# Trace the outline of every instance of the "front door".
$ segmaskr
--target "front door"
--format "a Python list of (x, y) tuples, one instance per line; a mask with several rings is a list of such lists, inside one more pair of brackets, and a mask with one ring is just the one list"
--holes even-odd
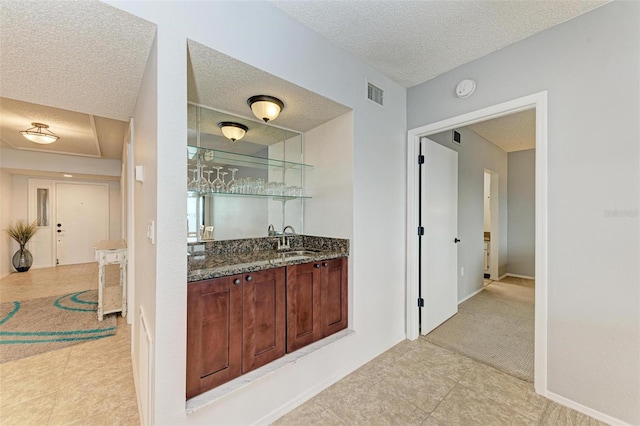
[(86, 263), (95, 261), (94, 248), (97, 242), (109, 239), (109, 190), (107, 184), (90, 184), (56, 183), (56, 220), (57, 260), (59, 265)]
[(458, 178), (458, 153), (427, 138), (421, 138), (421, 151), (424, 156), (421, 177), (421, 225), (424, 229), (424, 234), (421, 238), (420, 249), (420, 293), (425, 302), (421, 312), (421, 333), (426, 335), (457, 312), (457, 244)]

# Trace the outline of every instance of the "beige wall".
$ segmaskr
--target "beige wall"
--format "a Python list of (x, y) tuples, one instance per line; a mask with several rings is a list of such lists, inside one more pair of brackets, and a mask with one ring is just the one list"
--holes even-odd
[(10, 273), (13, 269), (11, 265), (11, 258), (14, 252), (11, 238), (3, 231), (11, 224), (13, 217), (13, 187), (12, 176), (6, 171), (0, 168), (0, 279)]

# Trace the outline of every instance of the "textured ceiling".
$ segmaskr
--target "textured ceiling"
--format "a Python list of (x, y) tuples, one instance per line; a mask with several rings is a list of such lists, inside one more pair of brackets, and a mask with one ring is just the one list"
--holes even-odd
[(550, 27), (568, 20), (608, 2), (608, 0), (594, 1), (580, 0), (547, 1), (531, 0), (507, 1), (275, 1), (271, 2), (293, 18), (330, 40), (401, 85), (408, 88), (435, 77), (454, 68), (500, 49)]
[[(0, 139), (2, 146), (17, 149), (114, 159), (121, 159), (124, 136), (128, 126), (128, 122), (99, 117), (77, 112), (14, 100), (6, 98), (0, 98)], [(49, 130), (59, 136), (59, 140), (51, 144), (44, 145), (33, 143), (22, 136), (19, 132), (31, 127), (31, 122), (38, 122), (49, 125)]]
[(189, 60), (188, 65), (188, 97), (189, 101), (221, 110), (257, 121), (247, 103), (248, 98), (255, 95), (271, 95), (280, 99), (286, 104), (280, 115), (272, 124), (302, 132), (307, 131), (348, 112), (349, 108), (293, 84), (193, 41), (189, 40), (188, 45)]
[(155, 25), (106, 4), (94, 1), (1, 1), (0, 9), (0, 96), (125, 121), (132, 115), (144, 70), (155, 34)]
[[(133, 113), (141, 81), (155, 34), (155, 25), (103, 3), (95, 1), (56, 2), (52, 1), (1, 1), (0, 6), (0, 138), (2, 147), (114, 159), (121, 159), (123, 141), (129, 118)], [(50, 125), (50, 130), (60, 136), (60, 140), (50, 145), (38, 145), (23, 138), (18, 132), (32, 126), (30, 122), (40, 122)]]
[(511, 152), (525, 150), (535, 148), (535, 109), (525, 111), (485, 121), (468, 126), (472, 131), (498, 146), (506, 152)]

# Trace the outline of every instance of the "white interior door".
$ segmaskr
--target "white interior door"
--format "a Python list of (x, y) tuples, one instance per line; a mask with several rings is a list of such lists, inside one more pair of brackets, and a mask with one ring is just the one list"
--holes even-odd
[(95, 262), (94, 247), (97, 242), (109, 239), (109, 192), (108, 185), (102, 184), (56, 183), (56, 224), (57, 256), (58, 264), (62, 265)]
[(421, 238), (420, 253), (420, 275), (421, 297), (425, 300), (421, 313), (421, 334), (427, 334), (457, 312), (457, 242), (458, 182), (458, 153), (426, 138), (421, 138), (422, 152), (425, 160), (421, 175), (421, 225), (424, 229), (424, 234)]

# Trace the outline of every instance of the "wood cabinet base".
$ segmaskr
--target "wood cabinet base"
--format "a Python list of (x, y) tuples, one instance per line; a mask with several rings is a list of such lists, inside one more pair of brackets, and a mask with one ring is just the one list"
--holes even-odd
[(196, 282), (188, 284), (187, 333), (187, 372), (186, 397), (191, 398), (284, 356), (285, 352), (291, 352), (347, 327), (348, 317), (348, 258), (340, 258), (290, 266)]

